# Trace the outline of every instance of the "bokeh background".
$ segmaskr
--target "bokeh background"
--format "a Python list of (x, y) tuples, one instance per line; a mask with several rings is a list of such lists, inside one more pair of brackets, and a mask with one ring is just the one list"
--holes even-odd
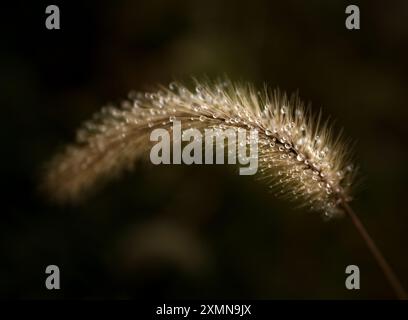
[[(37, 191), (44, 163), (65, 144), (72, 141), (79, 124), (108, 102), (118, 103), (131, 90), (148, 90), (158, 83), (206, 75), (213, 78), (227, 73), (233, 80), (248, 80), (260, 86), (264, 83), (290, 92), (298, 89), (302, 98), (337, 121), (337, 131), (343, 126), (346, 137), (356, 142), (355, 150), (363, 181), (357, 189), (353, 206), (403, 282), (408, 288), (407, 136), (408, 66), (408, 1), (352, 1), (361, 9), (361, 31), (348, 31), (344, 25), (347, 1), (261, 1), (176, 1), (153, 0), (143, 1), (118, 0), (114, 1), (54, 1), (47, 3), (28, 1), (1, 10), (0, 84), (1, 88), (1, 155), (2, 199), (0, 219), (0, 298), (213, 298), (304, 299), (390, 299), (395, 296), (348, 218), (326, 222), (317, 214), (295, 209), (291, 204), (277, 199), (264, 185), (225, 166), (154, 166), (146, 163), (136, 166), (135, 171), (105, 186), (77, 206), (57, 206)], [(359, 265), (361, 273), (361, 290), (348, 292), (344, 285), (346, 267), (349, 263)], [(61, 291), (47, 291), (44, 285), (46, 265), (57, 264), (61, 271)], [(45, 27), (45, 6), (57, 3), (61, 12), (61, 30), (48, 31)]]

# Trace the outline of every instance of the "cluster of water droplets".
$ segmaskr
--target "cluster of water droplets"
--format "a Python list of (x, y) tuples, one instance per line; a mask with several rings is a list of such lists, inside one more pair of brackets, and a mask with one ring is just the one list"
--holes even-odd
[(273, 178), (281, 187), (281, 192), (293, 198), (306, 200), (309, 206), (317, 210), (323, 210), (328, 217), (337, 213), (338, 194), (345, 194), (343, 187), (347, 187), (347, 179), (353, 170), (349, 165), (345, 168), (340, 167), (340, 161), (336, 161), (337, 151), (331, 148), (331, 143), (324, 133), (319, 135), (318, 130), (311, 128), (302, 106), (294, 106), (285, 98), (279, 96), (274, 99), (261, 99), (247, 88), (235, 87), (228, 82), (221, 82), (210, 86), (197, 84), (193, 90), (172, 81), (167, 88), (163, 88), (155, 92), (130, 92), (127, 99), (118, 107), (111, 105), (106, 106), (89, 121), (84, 124), (77, 133), (77, 142), (88, 144), (97, 151), (103, 152), (110, 141), (122, 140), (135, 131), (131, 129), (146, 130), (157, 127), (165, 127), (170, 128), (172, 123), (177, 120), (181, 121), (184, 127), (213, 128), (223, 130), (230, 128), (237, 130), (258, 130), (260, 134), (259, 139), (259, 160), (263, 176)]
[(264, 136), (260, 138), (260, 160), (263, 166), (261, 170), (265, 178), (272, 180), (271, 188), (278, 186), (278, 194), (294, 199), (301, 199), (302, 203), (306, 201), (310, 208), (323, 212), (326, 217), (332, 217), (342, 214), (338, 208), (339, 201), (349, 200), (346, 195), (346, 189), (350, 183), (347, 179), (353, 170), (352, 165), (342, 169), (341, 164), (336, 148), (330, 149), (331, 143), (323, 131), (319, 137), (319, 131), (310, 127), (301, 106), (288, 108), (284, 98), (280, 106), (267, 104), (262, 113), (264, 120)]

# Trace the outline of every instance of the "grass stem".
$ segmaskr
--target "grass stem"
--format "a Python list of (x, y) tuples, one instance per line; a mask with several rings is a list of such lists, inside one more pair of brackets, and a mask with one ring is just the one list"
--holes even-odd
[(408, 296), (401, 283), (394, 272), (389, 264), (380, 251), (362, 223), (356, 214), (350, 206), (345, 201), (341, 204), (343, 208), (351, 219), (354, 225), (361, 236), (367, 245), (369, 249), (394, 291), (399, 300), (408, 300)]

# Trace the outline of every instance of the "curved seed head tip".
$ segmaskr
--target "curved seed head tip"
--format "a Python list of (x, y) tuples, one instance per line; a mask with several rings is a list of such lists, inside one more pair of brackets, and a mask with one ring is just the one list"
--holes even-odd
[(103, 178), (109, 178), (120, 173), (125, 169), (131, 169), (136, 160), (146, 153), (151, 145), (149, 137), (152, 130), (158, 127), (170, 129), (176, 119), (181, 120), (184, 128), (192, 127), (202, 130), (209, 128), (257, 129), (259, 134), (258, 152), (259, 162), (258, 174), (280, 195), (292, 200), (297, 200), (300, 204), (322, 212), (328, 217), (340, 214), (338, 203), (350, 200), (350, 190), (356, 171), (351, 164), (347, 146), (341, 142), (340, 137), (333, 137), (331, 129), (327, 122), (322, 125), (320, 115), (316, 117), (311, 116), (310, 108), (306, 108), (296, 94), (289, 97), (278, 90), (259, 92), (247, 84), (233, 84), (229, 80), (215, 83), (204, 83), (197, 81), (195, 87), (191, 89), (179, 83), (171, 82), (168, 87), (160, 87), (156, 92), (140, 93), (132, 91), (120, 107), (105, 106), (78, 130), (76, 143), (68, 146), (64, 152), (55, 156), (49, 164), (44, 180), (44, 186), (53, 197), (59, 201), (74, 201)]

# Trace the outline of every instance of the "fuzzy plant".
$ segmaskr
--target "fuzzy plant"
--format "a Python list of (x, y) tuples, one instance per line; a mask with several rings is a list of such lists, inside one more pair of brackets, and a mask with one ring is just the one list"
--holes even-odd
[(127, 170), (131, 170), (138, 159), (143, 157), (151, 147), (149, 136), (154, 128), (164, 128), (170, 130), (174, 121), (179, 119), (183, 129), (194, 128), (201, 130), (209, 129), (258, 130), (259, 167), (258, 174), (277, 194), (330, 218), (335, 216), (348, 215), (362, 237), (396, 294), (398, 298), (407, 298), (406, 294), (395, 274), (350, 206), (352, 188), (355, 180), (357, 169), (351, 162), (349, 145), (343, 142), (340, 134), (334, 136), (329, 121), (322, 123), (320, 114), (313, 117), (310, 107), (306, 107), (295, 94), (290, 97), (277, 91), (271, 91), (265, 88), (261, 93), (248, 84), (233, 83), (228, 80), (213, 83), (196, 81), (193, 91), (187, 86), (174, 82), (167, 87), (159, 86), (155, 92), (140, 93), (132, 92), (120, 107), (110, 106), (104, 107), (78, 130), (76, 142), (70, 145), (61, 153), (56, 155), (48, 164), (43, 184), (49, 195), (58, 202), (70, 202), (78, 200), (96, 185)]

